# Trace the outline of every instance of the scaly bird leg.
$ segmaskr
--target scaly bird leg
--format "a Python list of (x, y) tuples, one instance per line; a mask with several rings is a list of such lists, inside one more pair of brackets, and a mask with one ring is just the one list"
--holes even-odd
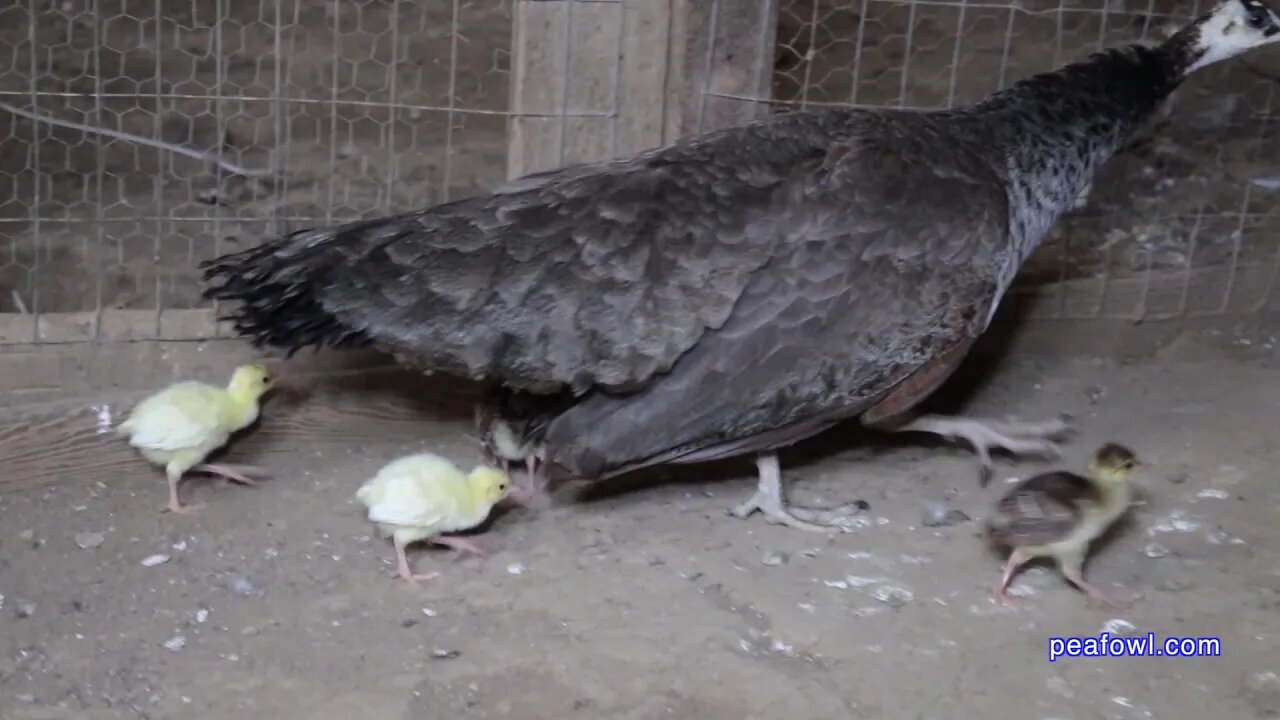
[(406, 550), (406, 544), (397, 539), (393, 540), (397, 556), (398, 566), (397, 575), (408, 582), (413, 585), (417, 585), (419, 581), (426, 581), (438, 577), (441, 573), (435, 572), (414, 575), (409, 565)]
[(1020, 549), (1016, 549), (1009, 556), (1005, 564), (1002, 576), (993, 593), (993, 599), (998, 604), (1006, 606), (1016, 604), (1014, 599), (1007, 594), (1007, 590), (1017, 570), (1032, 558)]
[(1069, 581), (1087, 594), (1089, 604), (1097, 608), (1117, 610), (1127, 607), (1128, 603), (1111, 598), (1096, 587), (1085, 581), (1080, 562), (1063, 563), (1063, 573)]
[(182, 474), (174, 472), (167, 471), (168, 484), (169, 490), (169, 500), (167, 505), (161, 512), (171, 512), (177, 514), (190, 515), (194, 514), (205, 506), (202, 504), (192, 504), (184, 505), (180, 502), (178, 492), (178, 485), (182, 478)]
[(195, 467), (193, 471), (209, 473), (221, 476), (231, 481), (250, 486), (257, 486), (257, 482), (248, 476), (254, 474), (267, 476), (265, 469), (256, 466), (224, 464), (202, 464)]
[(759, 509), (771, 523), (784, 525), (795, 529), (828, 533), (847, 530), (853, 517), (866, 508), (865, 503), (851, 503), (832, 508), (805, 508), (787, 505), (783, 494), (780, 467), (776, 453), (766, 453), (756, 457), (759, 476), (758, 489), (750, 499), (729, 511), (732, 516), (744, 519)]
[(488, 554), (488, 550), (471, 540), (459, 536), (439, 535), (432, 538), (433, 543), (434, 542), (448, 547), (457, 553), (459, 557), (465, 554), (471, 554), (482, 557)]
[(935, 415), (926, 415), (893, 429), (894, 432), (919, 432), (939, 435), (949, 439), (964, 439), (972, 445), (980, 460), (980, 482), (984, 486), (988, 483), (993, 470), (990, 451), (996, 448), (1003, 449), (1015, 455), (1038, 454), (1052, 459), (1060, 455), (1060, 447), (1053, 439), (1070, 432), (1069, 415), (1052, 420), (1037, 422), (1004, 422)]

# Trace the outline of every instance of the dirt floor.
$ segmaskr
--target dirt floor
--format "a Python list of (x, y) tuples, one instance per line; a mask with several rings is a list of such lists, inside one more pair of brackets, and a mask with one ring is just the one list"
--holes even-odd
[[(988, 599), (1001, 562), (978, 538), (979, 523), (1010, 477), (1045, 469), (1047, 463), (1002, 461), (991, 487), (979, 488), (971, 453), (900, 436), (893, 446), (863, 442), (842, 429), (783, 455), (796, 500), (863, 498), (871, 504), (864, 526), (830, 539), (724, 514), (754, 488), (746, 465), (692, 468), (675, 481), (585, 501), (562, 491), (549, 506), (503, 513), (481, 538), (495, 554), (455, 562), (446, 551), (413, 552), (418, 569), (444, 573), (419, 591), (391, 578), (393, 555), (349, 497), (386, 460), (410, 450), (442, 451), (467, 466), (478, 458), (466, 421), (424, 418), (417, 435), (378, 442), (303, 442), (272, 465), (278, 476), (255, 489), (189, 480), (185, 497), (209, 505), (195, 518), (162, 514), (164, 480), (145, 468), (86, 486), (63, 486), (0, 496), (0, 716), (9, 720), (137, 718), (641, 718), (756, 719), (914, 718), (1016, 720), (1263, 718), (1280, 714), (1280, 573), (1268, 548), (1280, 547), (1272, 436), (1280, 400), (1275, 329), (1238, 328), (1184, 338), (1146, 359), (1126, 363), (1011, 356), (965, 409), (979, 415), (1076, 416), (1080, 434), (1065, 447), (1063, 464), (1079, 466), (1104, 439), (1127, 443), (1150, 463), (1138, 479), (1140, 502), (1086, 570), (1102, 589), (1137, 602), (1125, 611), (1095, 611), (1055, 574), (1036, 568), (1014, 584), (1024, 606), (1002, 609)], [(1069, 658), (1048, 662), (1049, 636), (1093, 636), (1107, 628), (1116, 633), (1219, 637), (1221, 658)], [(973, 518), (954, 526), (924, 527), (926, 504), (943, 503)]]

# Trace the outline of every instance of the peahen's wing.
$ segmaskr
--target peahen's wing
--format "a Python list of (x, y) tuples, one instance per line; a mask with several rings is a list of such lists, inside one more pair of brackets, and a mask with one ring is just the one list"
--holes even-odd
[(849, 133), (858, 114), (844, 111), (817, 115), (798, 115), (709, 135), (622, 161), (575, 166), (519, 179), (493, 193), (403, 215), (296, 233), (255, 248), (220, 257), (204, 265), (208, 297), (239, 302), (229, 318), (257, 343), (293, 350), (310, 345), (348, 346), (372, 343), (423, 369), (501, 379), (514, 388), (551, 392), (566, 384), (576, 387), (636, 388), (671, 365), (710, 330), (724, 324), (753, 273), (773, 260), (790, 221), (780, 210), (797, 168)]
[(795, 181), (784, 213), (784, 248), (770, 265), (754, 275), (724, 328), (708, 334), (668, 373), (640, 392), (624, 396), (596, 393), (551, 423), (547, 438), (551, 457), (571, 471), (590, 478), (662, 462), (710, 459), (783, 446), (873, 406), (884, 394), (953, 349), (963, 348), (984, 330), (1004, 277), (1017, 269), (1008, 233), (1008, 202), (1000, 179), (975, 148), (939, 137), (929, 123), (904, 127), (889, 125), (839, 147)]

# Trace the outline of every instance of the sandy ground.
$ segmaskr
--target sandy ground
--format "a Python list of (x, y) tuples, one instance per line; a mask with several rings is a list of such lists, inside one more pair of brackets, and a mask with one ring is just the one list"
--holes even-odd
[[(1270, 552), (1280, 541), (1271, 436), (1280, 403), (1274, 330), (1222, 331), (1180, 341), (1147, 359), (1126, 364), (1013, 356), (970, 403), (969, 413), (1035, 417), (1067, 412), (1079, 419), (1080, 435), (1065, 447), (1064, 463), (1078, 467), (1101, 440), (1127, 442), (1152, 464), (1139, 478), (1140, 504), (1087, 568), (1091, 580), (1117, 596), (1138, 598), (1128, 611), (1095, 611), (1054, 573), (1032, 569), (1014, 585), (1025, 605), (1005, 610), (988, 599), (1000, 562), (977, 538), (978, 523), (1009, 477), (1046, 468), (1041, 462), (1002, 463), (991, 487), (980, 489), (968, 451), (908, 442), (870, 446), (841, 430), (783, 456), (798, 501), (860, 497), (871, 503), (866, 526), (831, 539), (724, 515), (754, 487), (745, 466), (696, 469), (678, 482), (640, 488), (588, 502), (560, 496), (552, 506), (501, 514), (482, 539), (497, 550), (488, 558), (454, 561), (446, 551), (419, 551), (410, 556), (421, 570), (439, 569), (444, 576), (417, 591), (391, 578), (393, 554), (348, 499), (359, 483), (390, 457), (418, 448), (445, 452), (467, 465), (477, 457), (465, 425), (424, 421), (422, 441), (412, 445), (298, 446), (295, 460), (275, 465), (279, 477), (255, 489), (191, 481), (186, 496), (209, 506), (196, 518), (163, 515), (164, 481), (144, 470), (87, 487), (61, 487), (0, 497), (0, 716), (8, 720), (130, 718), (358, 717), (383, 718), (845, 718), (1133, 719), (1264, 718), (1280, 713), (1280, 574)], [(1215, 658), (1078, 658), (1047, 661), (1049, 636), (1094, 636), (1108, 624), (1116, 631), (1221, 638), (1223, 655)], [(942, 501), (976, 519), (949, 527), (922, 527), (922, 504)], [(102, 533), (100, 547), (78, 548), (78, 533)], [(168, 561), (149, 567), (143, 560), (157, 553)]]

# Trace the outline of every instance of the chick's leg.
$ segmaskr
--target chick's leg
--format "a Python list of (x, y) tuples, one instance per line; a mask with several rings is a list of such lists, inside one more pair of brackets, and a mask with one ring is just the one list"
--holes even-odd
[(999, 448), (1016, 455), (1027, 455), (1034, 454), (1052, 458), (1058, 457), (1060, 453), (1059, 445), (1054, 440), (1070, 432), (1069, 416), (1041, 422), (1004, 422), (935, 415), (925, 415), (891, 430), (895, 432), (920, 432), (938, 435), (950, 439), (961, 439), (971, 443), (980, 460), (980, 481), (984, 486), (989, 480), (993, 470), (990, 450)]
[(1085, 581), (1082, 570), (1083, 558), (1076, 557), (1062, 559), (1062, 567), (1063, 573), (1070, 582), (1086, 593), (1090, 604), (1096, 607), (1108, 609), (1121, 609), (1127, 606), (1127, 603), (1113, 599), (1091, 584)]
[(231, 481), (246, 485), (253, 486), (258, 485), (249, 475), (255, 474), (260, 475), (266, 475), (266, 471), (258, 466), (223, 464), (206, 464), (197, 465), (193, 470), (218, 475)]
[(409, 564), (406, 551), (407, 543), (397, 538), (393, 540), (397, 556), (398, 569), (397, 572), (398, 576), (411, 584), (416, 584), (420, 581), (425, 581), (433, 579), (439, 576), (439, 572), (434, 572), (415, 575), (412, 571)]
[(433, 542), (447, 546), (460, 555), (469, 554), (480, 556), (484, 556), (488, 554), (488, 550), (473, 541), (463, 537), (444, 535), (439, 535), (433, 538)]
[(162, 511), (188, 515), (194, 514), (204, 507), (203, 504), (193, 504), (183, 505), (180, 501), (178, 493), (178, 485), (182, 478), (183, 474), (177, 467), (168, 466), (166, 470), (169, 492), (169, 500), (167, 506)]
[(784, 498), (778, 457), (774, 452), (757, 456), (757, 464), (759, 476), (758, 489), (750, 499), (729, 511), (733, 517), (746, 518), (757, 510), (763, 513), (770, 522), (801, 530), (830, 533), (847, 530), (853, 517), (866, 508), (865, 503), (855, 502), (832, 508), (806, 508), (789, 505)]
[(1002, 576), (993, 593), (993, 599), (1000, 605), (1010, 605), (1015, 604), (1014, 599), (1007, 594), (1007, 590), (1017, 570), (1031, 559), (1029, 555), (1020, 549), (1016, 549), (1009, 556), (1005, 564)]

